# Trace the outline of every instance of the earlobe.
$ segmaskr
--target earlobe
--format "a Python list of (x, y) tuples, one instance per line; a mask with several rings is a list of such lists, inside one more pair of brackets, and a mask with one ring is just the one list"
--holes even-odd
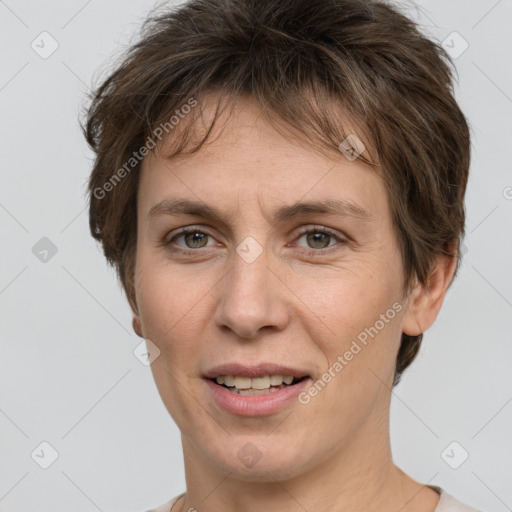
[(418, 315), (418, 305), (421, 299), (421, 295), (424, 291), (422, 284), (417, 284), (409, 296), (405, 314), (404, 315), (402, 325), (402, 332), (410, 336), (416, 336), (425, 331), (420, 323), (420, 315)]
[(134, 331), (139, 337), (144, 338), (144, 337), (142, 333), (140, 318), (138, 314), (134, 312), (133, 314), (132, 323), (132, 327)]
[(453, 279), (457, 264), (456, 252), (450, 256), (446, 255), (442, 255), (438, 257), (435, 264), (425, 285), (418, 283), (410, 294), (406, 313), (403, 318), (402, 327), (402, 332), (410, 336), (416, 336), (426, 331), (434, 322), (441, 308), (445, 296), (449, 286)]
[(129, 290), (131, 291), (127, 292), (128, 302), (129, 302), (133, 317), (132, 318), (132, 326), (133, 330), (139, 337), (144, 338), (142, 331), (141, 321), (140, 319), (140, 315), (138, 311), (138, 306), (134, 290)]

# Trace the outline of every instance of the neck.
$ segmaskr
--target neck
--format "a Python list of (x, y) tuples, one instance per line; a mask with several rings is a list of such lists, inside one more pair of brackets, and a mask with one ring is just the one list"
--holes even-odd
[[(246, 476), (236, 477), (234, 469), (222, 470), (218, 465), (214, 465), (190, 441), (186, 436), (182, 435), (187, 491), (185, 497), (175, 506), (176, 511), (200, 510), (201, 512), (250, 510), (256, 512), (303, 510), (314, 510), (320, 512), (336, 510), (378, 512), (388, 510), (399, 510), (403, 512), (434, 512), (440, 496), (433, 490), (420, 484), (409, 477), (392, 462), (388, 422), (383, 420), (379, 434), (365, 432), (362, 427), (357, 435), (341, 448), (330, 452), (315, 465), (310, 466), (306, 471), (294, 472), (292, 467), (284, 471), (268, 470), (252, 475), (250, 480)], [(298, 465), (307, 463), (298, 460)]]

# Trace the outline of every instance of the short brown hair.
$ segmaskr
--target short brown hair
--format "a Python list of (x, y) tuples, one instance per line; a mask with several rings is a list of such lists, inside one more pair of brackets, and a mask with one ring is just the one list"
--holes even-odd
[[(128, 49), (119, 67), (93, 92), (84, 127), (85, 136), (96, 156), (88, 187), (90, 204), (89, 219), (92, 236), (101, 243), (108, 262), (115, 267), (132, 309), (136, 311), (134, 287), (138, 178), (140, 163), (133, 161), (130, 170), (126, 165), (138, 149), (144, 147), (169, 116), (192, 98), (200, 105), (168, 138), (172, 155), (198, 151), (211, 133), (190, 148), (191, 129), (197, 121), (205, 95), (214, 92), (232, 106), (237, 96), (248, 96), (257, 101), (264, 114), (296, 134), (304, 134), (320, 148), (336, 149), (350, 131), (366, 144), (367, 151), (360, 156), (366, 166), (380, 166), (387, 187), (397, 238), (401, 248), (404, 274), (404, 294), (417, 282), (425, 285), (436, 256), (443, 254), (456, 257), (458, 271), (465, 220), (464, 199), (470, 161), (470, 128), (453, 94), (451, 59), (442, 46), (423, 35), (413, 21), (392, 4), (379, 0), (192, 0), (178, 7), (167, 7), (148, 18), (142, 28), (140, 40)], [(396, 364), (394, 386), (417, 354), (423, 337), (403, 334)], [(349, 119), (351, 130), (344, 130)]]

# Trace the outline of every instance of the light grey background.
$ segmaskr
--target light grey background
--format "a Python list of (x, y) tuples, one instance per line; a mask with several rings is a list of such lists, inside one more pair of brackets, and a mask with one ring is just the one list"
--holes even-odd
[[(140, 511), (162, 503), (185, 489), (179, 431), (161, 403), (149, 369), (132, 354), (141, 341), (132, 331), (129, 306), (89, 232), (84, 191), (92, 159), (77, 124), (78, 111), (93, 80), (129, 42), (153, 3), (147, 0), (32, 1), (0, 0), (0, 129), (1, 159), (0, 215), (2, 242), (0, 273), (0, 511)], [(391, 414), (392, 447), (397, 464), (419, 481), (441, 486), (456, 497), (488, 512), (511, 510), (512, 504), (512, 343), (512, 272), (511, 261), (512, 177), (509, 157), (512, 110), (511, 50), (512, 0), (464, 1), (425, 0), (408, 12), (433, 36), (460, 52), (465, 40), (470, 46), (455, 59), (459, 76), (456, 95), (473, 128), (473, 155), (467, 199), (467, 251), (463, 268), (449, 292), (438, 322), (427, 332), (417, 360), (394, 391)], [(30, 47), (33, 40), (40, 53), (50, 51), (52, 42), (42, 31), (47, 31), (59, 46), (46, 60)], [(46, 470), (38, 465), (50, 462), (51, 452), (44, 440), (58, 452), (58, 459)], [(57, 246), (57, 254), (45, 253), (44, 236)], [(452, 468), (463, 454), (466, 449), (470, 457), (457, 469)], [(444, 451), (455, 440), (458, 444)]]

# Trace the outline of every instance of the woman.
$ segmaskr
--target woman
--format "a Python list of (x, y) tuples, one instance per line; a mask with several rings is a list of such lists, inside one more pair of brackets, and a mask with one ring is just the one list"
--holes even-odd
[(423, 332), (433, 324), (459, 265), (459, 246), (464, 233), (464, 199), (470, 159), (469, 127), (453, 96), (449, 59), (440, 46), (423, 36), (412, 21), (385, 2), (357, 0), (194, 0), (148, 20), (141, 39), (96, 92), (87, 115), (86, 136), (97, 157), (89, 182), (91, 234), (102, 243), (107, 260), (116, 268), (132, 308), (134, 331), (146, 340), (148, 357), (161, 398), (182, 434), (187, 490), (156, 511), (312, 510), (431, 512), (473, 511), (440, 488), (415, 481), (393, 463), (389, 437), (389, 409), (392, 389), (418, 352)]

